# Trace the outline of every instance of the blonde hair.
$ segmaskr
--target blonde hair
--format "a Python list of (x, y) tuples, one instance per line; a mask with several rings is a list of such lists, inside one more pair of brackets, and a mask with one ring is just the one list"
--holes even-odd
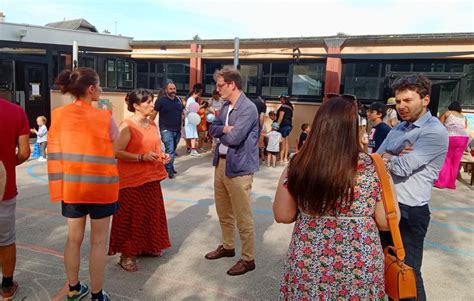
[(45, 116), (41, 115), (42, 116), (38, 116), (37, 119), (41, 119), (45, 125), (47, 122), (47, 118)]

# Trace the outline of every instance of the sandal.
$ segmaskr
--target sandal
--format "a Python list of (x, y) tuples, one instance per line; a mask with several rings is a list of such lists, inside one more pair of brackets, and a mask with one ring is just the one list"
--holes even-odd
[(129, 272), (134, 272), (138, 271), (138, 269), (135, 258), (131, 257), (121, 256), (118, 265), (126, 271)]
[(140, 255), (144, 256), (157, 257), (161, 257), (163, 253), (164, 252), (161, 251), (157, 252), (144, 252)]

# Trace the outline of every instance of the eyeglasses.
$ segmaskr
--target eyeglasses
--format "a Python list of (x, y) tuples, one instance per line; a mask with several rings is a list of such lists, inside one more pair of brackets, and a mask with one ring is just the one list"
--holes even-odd
[(225, 82), (222, 84), (220, 84), (216, 83), (216, 85), (219, 90), (222, 89), (225, 85), (229, 85), (231, 83)]

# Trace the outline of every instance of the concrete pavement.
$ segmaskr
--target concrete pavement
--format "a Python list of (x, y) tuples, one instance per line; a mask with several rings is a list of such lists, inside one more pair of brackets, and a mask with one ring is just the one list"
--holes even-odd
[[(160, 258), (144, 257), (138, 260), (139, 269), (138, 273), (127, 273), (117, 265), (118, 256), (108, 257), (105, 286), (114, 300), (277, 300), (280, 277), (293, 226), (276, 224), (273, 219), (271, 207), (277, 180), (284, 167), (270, 168), (264, 167), (255, 175), (252, 195), (254, 216), (256, 223), (256, 270), (241, 276), (233, 277), (226, 275), (227, 269), (231, 267), (239, 257), (225, 258), (214, 261), (204, 260), (204, 254), (219, 245), (220, 230), (214, 204), (213, 189), (213, 170), (209, 153), (199, 158), (182, 155), (176, 159), (177, 178), (162, 182), (172, 247)], [(49, 202), (46, 163), (33, 160), (17, 167), (19, 193), (17, 207), (17, 229), (18, 259), (15, 277), (21, 285), (16, 300), (35, 300), (64, 299), (65, 274), (62, 253), (66, 237), (66, 223), (60, 212), (60, 205)], [(434, 189), (431, 203), (432, 219), (425, 244), (423, 272), (427, 293), (430, 300), (474, 300), (474, 274), (474, 189), (465, 181), (459, 182), (456, 191)], [(88, 243), (83, 244), (80, 280), (88, 283)], [(240, 254), (240, 243), (236, 251)]]

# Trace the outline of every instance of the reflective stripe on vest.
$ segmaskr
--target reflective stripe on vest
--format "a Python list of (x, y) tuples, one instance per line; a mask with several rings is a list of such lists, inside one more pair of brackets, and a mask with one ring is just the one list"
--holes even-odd
[(106, 164), (113, 164), (113, 165), (117, 164), (117, 159), (113, 158), (114, 157), (101, 156), (87, 155), (81, 154), (59, 153), (48, 153), (48, 159), (51, 160), (59, 160), (77, 162), (87, 163)]
[(77, 203), (108, 204), (117, 201), (119, 189), (119, 177), (110, 132), (111, 118), (108, 112), (93, 107), (89, 104), (81, 101), (77, 101), (71, 104), (55, 109), (51, 115), (51, 124), (48, 136), (49, 150), (48, 172), (50, 196), (52, 201), (63, 201), (67, 203)]
[(98, 176), (80, 175), (76, 175), (60, 173), (49, 173), (48, 176), (49, 181), (63, 180), (69, 182), (95, 183), (98, 184), (109, 184), (118, 183), (119, 181), (119, 177), (117, 176)]

